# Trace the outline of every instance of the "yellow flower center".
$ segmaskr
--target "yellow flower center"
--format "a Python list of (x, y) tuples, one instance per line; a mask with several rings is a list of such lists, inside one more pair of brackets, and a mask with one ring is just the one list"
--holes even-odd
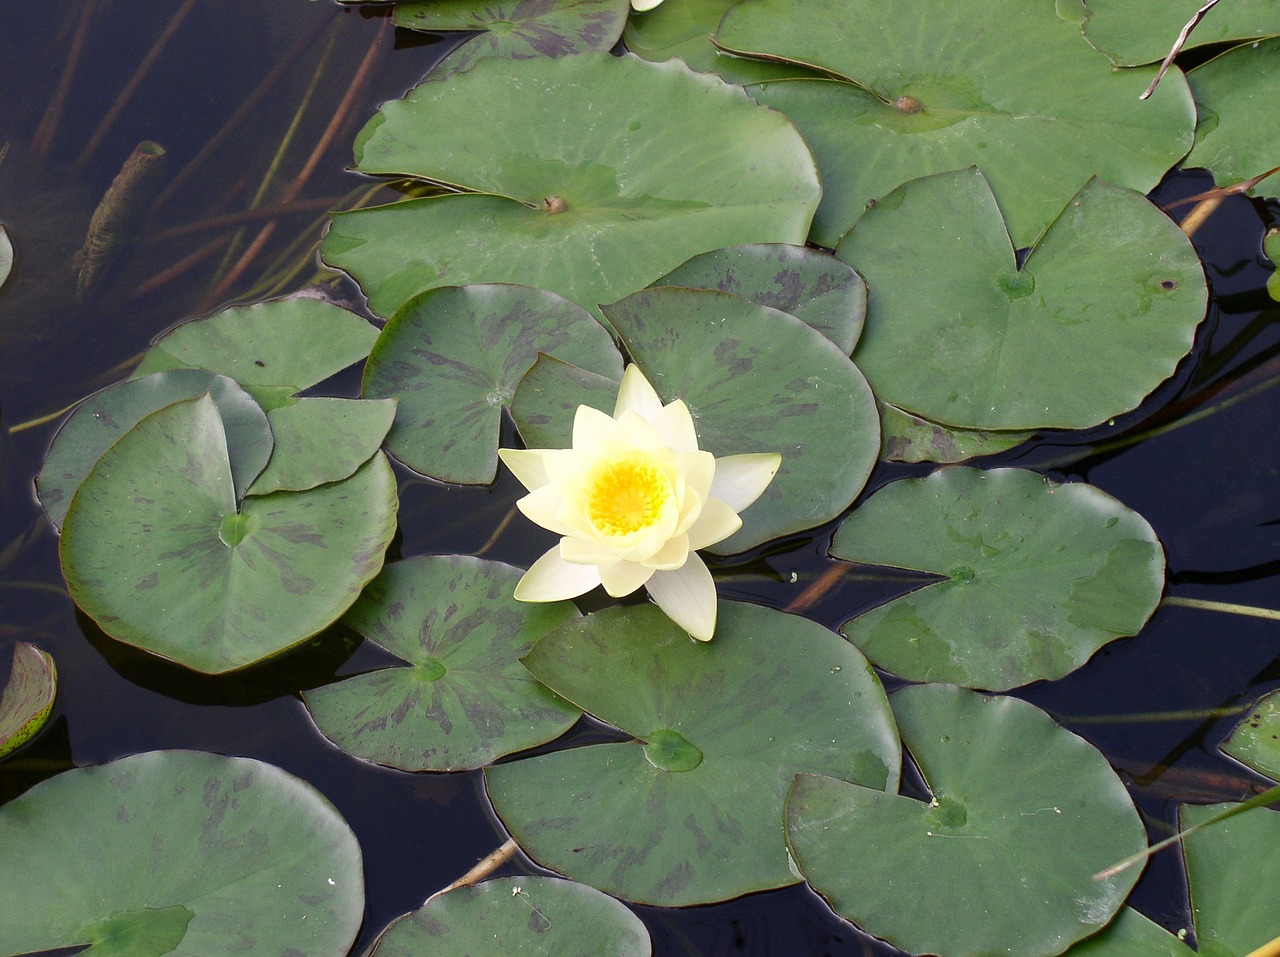
[(595, 528), (605, 535), (620, 536), (651, 527), (661, 519), (664, 509), (673, 497), (672, 485), (666, 475), (653, 464), (632, 459), (624, 459), (601, 463), (594, 468), (587, 485), (587, 515)]

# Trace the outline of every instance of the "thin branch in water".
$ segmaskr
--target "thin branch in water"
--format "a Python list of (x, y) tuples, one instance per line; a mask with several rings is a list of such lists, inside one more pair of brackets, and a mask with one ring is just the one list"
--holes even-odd
[(1146, 100), (1152, 95), (1157, 86), (1168, 70), (1193, 30), (1207, 13), (1217, 4), (1220, 0), (1208, 0), (1192, 17), (1184, 26), (1161, 65), (1156, 76), (1148, 87), (1140, 96), (1139, 100)]
[(211, 241), (134, 288), (125, 298), (130, 299), (139, 298), (176, 279), (200, 263), (214, 255), (231, 242), (231, 235), (223, 235)]
[(163, 243), (191, 234), (237, 226), (262, 220), (297, 214), (326, 211), (338, 205), (344, 197), (334, 196), (297, 201), (293, 203), (259, 207), (209, 217), (167, 229), (147, 236), (142, 244), (147, 245)]
[(1280, 621), (1280, 610), (1259, 607), (1239, 604), (1183, 597), (1169, 596), (1164, 599), (1162, 604), (1166, 606), (1174, 606), (1228, 613), (1271, 620)]
[(1192, 236), (1209, 216), (1218, 208), (1227, 197), (1234, 195), (1243, 195), (1256, 186), (1263, 180), (1280, 171), (1279, 165), (1264, 173), (1241, 182), (1224, 187), (1216, 188), (1178, 201), (1169, 205), (1169, 209), (1192, 202), (1198, 203), (1180, 223), (1180, 227), (1187, 236)]
[(37, 128), (31, 143), (31, 150), (37, 159), (44, 161), (53, 142), (75, 72), (78, 66), (96, 10), (97, 0), (86, 0), (56, 89)]

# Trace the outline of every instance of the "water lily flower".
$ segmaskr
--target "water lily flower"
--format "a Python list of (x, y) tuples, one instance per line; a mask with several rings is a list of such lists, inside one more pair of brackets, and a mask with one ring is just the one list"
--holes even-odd
[(658, 6), (663, 0), (631, 0), (631, 7), (637, 12), (646, 12)]
[(681, 399), (665, 405), (636, 365), (629, 365), (624, 372), (613, 416), (584, 405), (576, 410), (571, 449), (500, 450), (500, 457), (530, 492), (516, 503), (524, 514), (538, 524), (563, 536), (558, 544), (536, 561), (517, 585), (515, 598), (525, 601), (554, 601), (574, 598), (601, 584), (612, 598), (628, 595), (643, 586), (665, 614), (699, 640), (710, 640), (715, 630), (717, 601), (713, 578), (696, 550), (726, 539), (742, 526), (738, 513), (759, 498), (781, 465), (780, 454), (756, 453), (716, 457), (698, 447), (692, 415)]

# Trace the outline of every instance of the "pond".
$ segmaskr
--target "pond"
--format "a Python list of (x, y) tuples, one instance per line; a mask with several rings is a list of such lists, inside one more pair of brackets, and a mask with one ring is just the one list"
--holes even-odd
[[(1222, 930), (1226, 905), (1193, 886), (1176, 848), (1101, 886), (1076, 880), (1176, 831), (1181, 807), (1243, 801), (1270, 788), (1265, 740), (1243, 764), (1218, 747), (1280, 682), (1276, 430), (1280, 329), (1262, 237), (1280, 224), (1272, 182), (1227, 198), (1187, 242), (1174, 226), (1216, 182), (1190, 158), (1192, 100), (1177, 69), (1132, 118), (1103, 84), (1075, 93), (1106, 119), (1090, 127), (1048, 92), (1033, 108), (1082, 130), (1050, 158), (1002, 90), (940, 60), (901, 78), (860, 41), (857, 64), (821, 36), (822, 3), (675, 1), (627, 20), (625, 2), (366, 4), (78, 0), (0, 9), (0, 221), (15, 249), (11, 275), (0, 266), (0, 687), (20, 642), (53, 656), (58, 692), (47, 726), (0, 762), (0, 854), (27, 855), (24, 888), (0, 891), (0, 926), (33, 912), (54, 931), (0, 941), (0, 953), (175, 953), (221, 919), (228, 952), (368, 954), (382, 932), (514, 836), (523, 848), (495, 870), (525, 932), (590, 934), (578, 897), (559, 913), (537, 876), (557, 872), (629, 903), (660, 954), (1058, 953), (1107, 924), (1123, 900), (1165, 930), (1242, 956), (1279, 934), (1270, 905), (1239, 902), (1237, 931)], [(573, 409), (594, 405), (615, 442), (649, 432), (609, 420), (623, 367), (616, 340), (667, 401), (687, 398), (699, 444), (731, 475), (737, 454), (781, 452), (781, 472), (748, 495), (690, 483), (679, 495), (727, 496), (744, 521), (701, 543), (720, 601), (713, 639), (694, 644), (666, 567), (631, 597), (516, 604), (516, 579), (560, 539), (525, 517), (522, 461), (497, 450), (569, 447)], [(248, 583), (203, 602), (195, 578), (165, 577), (209, 543), (146, 544), (156, 525), (207, 507), (169, 477), (198, 471), (173, 437), (207, 435), (215, 422), (231, 508), (210, 525), (218, 553), (263, 542), (264, 502), (289, 518), (273, 553), (292, 601)], [(297, 854), (269, 861), (286, 883), (309, 871), (317, 936), (211, 914), (259, 840)], [(79, 400), (136, 373), (172, 389), (78, 464), (95, 440), (54, 438)], [(456, 613), (455, 634), (525, 635), (515, 681), (410, 645)], [(484, 728), (476, 745), (381, 734), (411, 711), (443, 708), (430, 690), (447, 672), (462, 683), (448, 721)], [(1059, 2), (1056, 16), (1006, 19), (1007, 44), (1042, 44), (1062, 86), (1095, 82), (1055, 38), (1076, 5)], [(1204, 51), (1189, 51), (1203, 135), (1240, 121), (1219, 103), (1254, 96)], [(85, 804), (76, 770), (169, 749), (266, 763), (115, 764), (116, 795)], [(1016, 87), (1045, 86), (953, 22), (937, 41)], [(218, 820), (267, 793), (216, 855), (182, 806), (189, 782)], [(145, 888), (149, 868), (173, 883), (189, 879), (162, 839), (181, 846), (186, 826), (210, 885), (170, 898)], [(1272, 828), (1229, 877), (1274, 887), (1274, 810), (1232, 817)], [(718, 65), (735, 86), (629, 55), (541, 56), (560, 45)], [(1021, 917), (1008, 861), (1031, 898), (1064, 884), (1074, 912)], [(1206, 40), (1280, 34), (1264, 10), (1251, 29), (1205, 19)], [(1097, 2), (1094, 42), (1111, 51), (1130, 30)], [(469, 386), (472, 356), (489, 351), (510, 380)], [(397, 675), (418, 685), (383, 698), (348, 677)], [(1078, 951), (1181, 946), (1138, 930), (1140, 945), (1101, 936)], [(120, 596), (151, 589), (178, 612), (124, 611)], [(995, 346), (965, 309), (1011, 309)], [(910, 134), (944, 157), (918, 167), (890, 136)], [(785, 274), (806, 287), (787, 303), (751, 291)], [(929, 855), (921, 834), (1001, 847)], [(876, 817), (901, 768), (905, 819)], [(125, 192), (119, 174), (129, 156), (154, 167)], [(494, 706), (482, 684), (535, 687), (532, 703), (511, 691)], [(289, 551), (319, 542), (341, 569)], [(426, 946), (407, 938), (382, 944), (383, 957)], [(152, 484), (179, 504), (148, 513)], [(1040, 813), (1065, 819), (1057, 830), (1021, 824)], [(114, 189), (121, 216), (105, 221), (100, 200)], [(492, 724), (535, 728), (508, 740)]]

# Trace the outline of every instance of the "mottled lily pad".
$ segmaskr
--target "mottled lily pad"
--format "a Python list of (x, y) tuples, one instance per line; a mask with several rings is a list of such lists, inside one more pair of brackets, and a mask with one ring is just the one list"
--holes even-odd
[(649, 935), (642, 922), (621, 903), (586, 885), (544, 876), (526, 876), (490, 880), (431, 898), (422, 908), (393, 922), (378, 940), (375, 957), (422, 957), (425, 953), (445, 957), (532, 957), (551, 954), (588, 954), (615, 957), (648, 957), (653, 952)]
[(1019, 430), (1089, 427), (1137, 406), (1189, 352), (1206, 309), (1207, 291), (1203, 269), (1190, 241), (1162, 212), (1137, 193), (1092, 180), (1079, 191), (1019, 266), (995, 197), (981, 171), (971, 168), (909, 181), (864, 215), (837, 248), (837, 255), (857, 267), (875, 292), (870, 301), (866, 330), (853, 356), (881, 400), (931, 421), (964, 429)]
[[(1277, 86), (1280, 81), (1280, 37), (1235, 48), (1195, 69), (1188, 75), (1199, 113), (1195, 145), (1182, 164), (1187, 167), (1208, 167), (1212, 172), (1216, 183), (1221, 186), (1236, 184), (1262, 174), (1280, 164), (1280, 131), (1274, 123), (1258, 123), (1258, 117), (1274, 105)], [(1274, 176), (1261, 182), (1252, 192), (1267, 196), (1280, 195), (1280, 184)], [(1273, 12), (1273, 16), (1280, 32), (1280, 13)]]
[(904, 411), (882, 401), (879, 405), (882, 434), (882, 458), (892, 461), (953, 464), (977, 457), (1007, 450), (1031, 438), (1035, 432), (966, 430), (942, 425)]
[(0, 757), (7, 755), (33, 738), (46, 723), (52, 711), (57, 692), (57, 671), (52, 656), (32, 644), (19, 641), (14, 644), (11, 669), (7, 683), (0, 693)]
[(511, 412), (520, 434), (528, 448), (563, 448), (571, 445), (571, 428), (578, 405), (586, 405), (613, 415), (622, 376), (610, 377), (590, 372), (544, 354), (540, 356), (521, 380), (511, 404)]
[(321, 732), (346, 752), (378, 763), (412, 771), (470, 770), (490, 763), (498, 757), (549, 741), (569, 728), (581, 713), (531, 677), (519, 660), (544, 633), (578, 615), (572, 603), (528, 604), (511, 597), (521, 572), (511, 566), (464, 556), (414, 557), (386, 567), (343, 618), (346, 623), (406, 663), (355, 676), (304, 693), (306, 705)]
[(395, 400), (361, 400), (325, 397), (305, 397), (271, 410), (268, 418), (275, 445), (270, 460), (248, 492), (255, 496), (282, 490), (299, 491), (347, 478), (374, 455), (391, 427), (396, 407)]
[(877, 665), (913, 681), (943, 681), (997, 691), (1040, 679), (1057, 679), (1079, 667), (1101, 646), (1118, 637), (1136, 634), (1159, 603), (1164, 583), (1164, 555), (1154, 532), (1141, 516), (1094, 487), (1080, 483), (1055, 485), (1033, 472), (1015, 469), (981, 470), (953, 466), (921, 479), (902, 480), (883, 487), (846, 519), (834, 537), (830, 554), (845, 560), (927, 572), (942, 579), (867, 611), (843, 625), (842, 631)]
[(67, 947), (88, 947), (78, 952), (95, 957), (234, 954), (251, 957), (305, 954), (309, 957), (343, 957), (352, 945), (363, 918), (364, 890), (360, 851), (353, 833), (328, 801), (306, 783), (274, 767), (252, 759), (181, 751), (136, 754), (102, 766), (75, 769), (46, 780), (0, 809), (0, 856), (8, 872), (22, 879), (0, 881), (0, 955), (19, 955)]
[(780, 829), (783, 798), (796, 772), (817, 772), (879, 788), (896, 786), (899, 768), (898, 741), (879, 680), (856, 649), (814, 622), (753, 605), (722, 601), (715, 640), (695, 643), (654, 605), (613, 607), (560, 627), (541, 640), (523, 660), (537, 678), (593, 715), (635, 736), (635, 741), (580, 747), (486, 768), (484, 777), (495, 809), (519, 845), (540, 864), (624, 899), (669, 906), (703, 903), (794, 883)]
[[(1130, 66), (1161, 61), (1169, 52), (1183, 27), (1204, 4), (1206, 0), (1086, 0), (1085, 37), (1097, 48), (1108, 55), (1116, 65)], [(1272, 0), (1227, 0), (1219, 3), (1201, 19), (1182, 46), (1185, 51), (1204, 45), (1229, 42), (1280, 34), (1280, 13)]]
[(1107, 925), (1138, 878), (1135, 868), (1098, 882), (1092, 876), (1113, 862), (1146, 846), (1144, 826), (1122, 782), (1096, 749), (1023, 700), (985, 696), (951, 686), (925, 685), (901, 689), (890, 698), (901, 733), (932, 797), (926, 802), (816, 775), (799, 775), (785, 805), (788, 846), (801, 873), (841, 916), (909, 953), (967, 957), (1000, 953), (1016, 957), (1049, 957)]
[(1259, 772), (1280, 782), (1280, 692), (1274, 692), (1261, 699), (1221, 746), (1222, 750)]
[(678, 61), (653, 65), (634, 56), (580, 54), (560, 59), (483, 60), (465, 72), (421, 84), (401, 100), (386, 104), (356, 140), (357, 166), (362, 172), (414, 177), (471, 191), (338, 214), (322, 247), (324, 259), (357, 277), (377, 314), (389, 316), (414, 295), (439, 285), (496, 282), (523, 283), (556, 292), (590, 310), (639, 289), (698, 253), (729, 245), (757, 242), (803, 243), (820, 194), (813, 158), (797, 130), (785, 117), (759, 106), (739, 89), (690, 70)]

